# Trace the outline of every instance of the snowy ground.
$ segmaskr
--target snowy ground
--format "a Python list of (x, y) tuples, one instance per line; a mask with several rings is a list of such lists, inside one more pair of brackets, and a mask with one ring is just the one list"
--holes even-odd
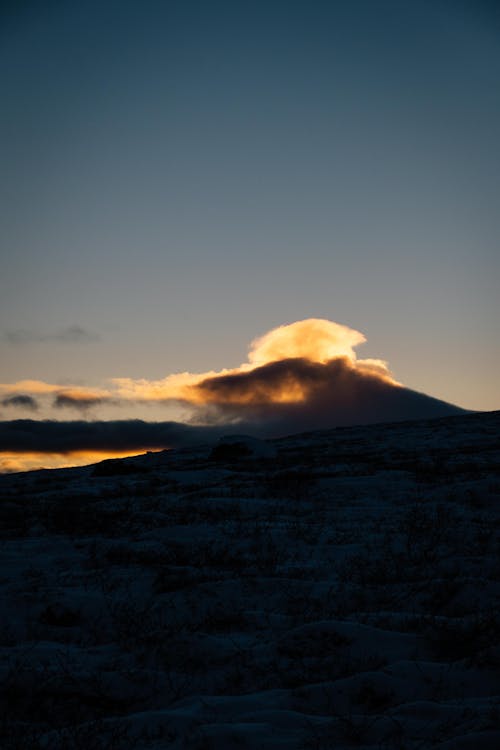
[(500, 747), (500, 416), (498, 412), (422, 422), (339, 429), (273, 441), (265, 447), (249, 442), (250, 455), (228, 442), (212, 454), (209, 446), (102, 463), (92, 467), (1, 476), (0, 481), (0, 676), (0, 747), (4, 750), (59, 750), (289, 748), (319, 750), (332, 748), (486, 750)]

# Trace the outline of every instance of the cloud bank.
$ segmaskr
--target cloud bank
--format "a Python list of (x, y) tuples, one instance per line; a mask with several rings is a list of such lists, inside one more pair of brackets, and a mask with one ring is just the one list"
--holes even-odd
[(147, 422), (140, 420), (87, 421), (82, 420), (66, 421), (22, 419), (0, 422), (0, 452), (36, 453), (58, 453), (63, 454), (79, 451), (122, 451), (153, 450), (187, 446), (202, 442), (210, 442), (222, 436), (225, 432), (224, 427), (197, 427), (175, 422)]
[(464, 412), (458, 407), (411, 390), (396, 381), (382, 359), (357, 359), (355, 348), (366, 341), (364, 335), (356, 330), (324, 319), (309, 319), (276, 328), (251, 343), (247, 361), (236, 368), (200, 373), (176, 373), (159, 380), (112, 378), (106, 388), (88, 388), (58, 385), (30, 380), (0, 386), (4, 404), (28, 408), (45, 398), (56, 409), (76, 408), (85, 413), (104, 404), (151, 403), (160, 405), (175, 402), (189, 409), (188, 423), (166, 422), (145, 422), (141, 420), (87, 421), (19, 420), (0, 423), (0, 450), (17, 452), (128, 451), (177, 447), (198, 442), (212, 441), (227, 432), (242, 431), (262, 437), (276, 437), (296, 432), (339, 426), (446, 416)]
[[(51, 397), (51, 406), (57, 409), (69, 407), (83, 411), (87, 411), (92, 407), (113, 402), (110, 390), (88, 387), (64, 386), (33, 380), (25, 380), (10, 384), (0, 384), (0, 394), (5, 394), (0, 403), (5, 406), (14, 406), (31, 410), (40, 408), (42, 404), (42, 399)], [(22, 395), (18, 392), (23, 389)]]
[[(348, 363), (352, 370), (374, 375), (382, 380), (397, 385), (383, 360), (373, 359), (358, 360), (354, 348), (366, 340), (363, 334), (346, 326), (327, 320), (313, 318), (277, 327), (251, 343), (247, 361), (236, 368), (198, 374), (188, 373), (178, 373), (156, 381), (142, 379), (116, 378), (112, 381), (120, 398), (150, 401), (180, 401), (192, 407), (206, 406), (219, 401), (214, 397), (215, 381), (224, 382), (229, 395), (228, 382), (254, 384), (257, 390), (253, 396), (247, 391), (242, 397), (242, 406), (252, 399), (257, 400), (265, 397), (267, 403), (287, 403), (304, 402), (310, 392), (309, 373), (299, 365), (293, 373), (291, 364), (287, 365), (288, 377), (278, 376), (275, 367), (263, 372), (263, 366), (294, 361), (308, 362), (321, 366), (340, 359)], [(238, 397), (235, 389), (232, 393), (233, 406)], [(269, 378), (268, 387), (263, 384), (266, 374)], [(227, 381), (233, 377), (242, 376), (241, 380)], [(255, 372), (255, 377), (242, 378)]]
[(236, 422), (240, 420), (261, 426), (267, 434), (295, 432), (336, 426), (428, 417), (459, 413), (459, 409), (440, 401), (399, 386), (370, 367), (356, 366), (346, 357), (339, 357), (323, 364), (304, 359), (291, 359), (270, 363), (249, 372), (210, 378), (199, 384), (198, 389), (205, 394), (207, 421), (218, 422), (223, 421)]

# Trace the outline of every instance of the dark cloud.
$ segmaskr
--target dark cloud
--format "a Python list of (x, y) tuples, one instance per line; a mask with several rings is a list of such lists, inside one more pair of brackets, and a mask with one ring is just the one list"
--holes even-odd
[(32, 330), (22, 329), (16, 329), (5, 332), (4, 339), (9, 343), (15, 345), (20, 345), (34, 343), (54, 342), (63, 343), (86, 343), (100, 340), (97, 334), (90, 332), (78, 325), (72, 325), (51, 333), (43, 333)]
[(0, 422), (0, 451), (13, 452), (68, 453), (74, 451), (114, 451), (179, 447), (217, 440), (228, 431), (226, 427), (197, 427), (174, 422), (146, 422), (139, 420), (94, 421), (13, 420)]
[[(247, 372), (208, 378), (197, 385), (205, 403), (197, 412), (197, 425), (172, 422), (147, 422), (139, 420), (93, 421), (12, 420), (0, 422), (0, 451), (23, 452), (68, 453), (75, 451), (126, 451), (179, 447), (218, 440), (222, 435), (243, 432), (259, 437), (276, 437), (297, 432), (347, 425), (441, 417), (465, 413), (457, 407), (397, 385), (376, 373), (356, 367), (346, 358), (340, 357), (323, 364), (300, 358), (272, 362)], [(59, 393), (59, 406), (76, 406), (77, 396)], [(287, 394), (302, 393), (302, 400), (286, 400)]]
[[(346, 359), (339, 358), (323, 364), (303, 359), (292, 359), (268, 364), (249, 372), (207, 379), (198, 386), (205, 392), (210, 405), (198, 413), (198, 419), (205, 423), (196, 425), (173, 422), (147, 422), (139, 420), (93, 421), (12, 420), (0, 422), (0, 451), (23, 452), (67, 453), (80, 450), (113, 451), (178, 447), (215, 441), (225, 434), (244, 432), (262, 437), (275, 437), (296, 432), (346, 425), (440, 417), (463, 413), (459, 408), (381, 379), (378, 375), (354, 368)], [(305, 396), (303, 401), (291, 403), (269, 400), (269, 393), (277, 394), (280, 389), (301, 388)]]
[(52, 335), (52, 340), (64, 343), (85, 343), (95, 341), (100, 338), (97, 334), (90, 332), (78, 325), (72, 325)]
[(38, 403), (35, 398), (29, 395), (23, 394), (16, 394), (4, 398), (1, 402), (3, 406), (10, 407), (15, 407), (29, 409), (33, 411), (38, 410)]
[(304, 400), (308, 400), (312, 395), (334, 385), (338, 388), (346, 376), (351, 377), (354, 372), (347, 358), (340, 357), (325, 364), (316, 362), (303, 358), (292, 358), (269, 363), (249, 371), (226, 375), (219, 375), (206, 379), (197, 385), (195, 389), (204, 394), (206, 401), (237, 409), (242, 407), (250, 412), (258, 412), (262, 408), (266, 409), (270, 404), (276, 405), (282, 399), (287, 402), (297, 393), (301, 393)]
[[(325, 363), (320, 363), (300, 358), (283, 360), (258, 367), (251, 371), (206, 379), (196, 386), (208, 403), (200, 414), (207, 421), (220, 423), (238, 420), (259, 426), (265, 434), (282, 434), (345, 425), (439, 417), (464, 413), (460, 408), (400, 386), (389, 379), (385, 379), (377, 372), (355, 366), (348, 358), (340, 357)], [(299, 393), (302, 399), (291, 400), (291, 396)]]
[(46, 339), (39, 337), (41, 336), (33, 332), (22, 329), (17, 329), (15, 330), (11, 330), (4, 333), (3, 337), (6, 342), (15, 345), (25, 344), (40, 341)]
[(56, 408), (72, 408), (82, 411), (86, 411), (92, 407), (104, 404), (116, 403), (116, 401), (103, 397), (99, 397), (83, 394), (75, 395), (64, 393), (59, 393), (54, 397), (53, 406)]

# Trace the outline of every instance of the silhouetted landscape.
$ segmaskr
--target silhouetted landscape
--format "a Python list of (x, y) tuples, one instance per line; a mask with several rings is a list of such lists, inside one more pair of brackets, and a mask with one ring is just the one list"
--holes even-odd
[[(129, 455), (137, 455), (149, 450), (180, 448), (204, 442), (213, 442), (228, 433), (245, 433), (261, 438), (277, 438), (296, 433), (333, 427), (451, 416), (468, 413), (463, 408), (404, 386), (395, 380), (384, 359), (358, 359), (354, 348), (367, 340), (361, 332), (330, 320), (311, 318), (276, 327), (251, 342), (247, 361), (235, 368), (209, 373), (172, 373), (159, 380), (120, 378), (110, 379), (110, 388), (102, 390), (29, 381), (0, 385), (0, 391), (12, 394), (0, 400), (0, 406), (37, 412), (43, 406), (39, 391), (46, 397), (46, 417), (52, 409), (68, 408), (80, 411), (79, 420), (19, 419), (0, 421), (0, 473), (43, 468), (63, 468), (95, 462), (101, 459), (121, 456), (99, 456), (97, 452), (129, 451)], [(91, 418), (88, 410), (108, 403), (130, 408), (131, 404), (153, 403), (158, 407), (173, 403), (185, 409), (183, 421), (153, 421), (134, 418), (107, 420)], [(74, 455), (81, 451), (94, 452), (93, 457), (82, 460)]]
[(196, 0), (51, 0), (0, 3), (0, 162), (0, 750), (498, 750), (500, 746), (500, 349), (498, 342), (500, 119), (500, 2), (433, 0), (254, 0), (247, 2)]
[(500, 411), (424, 420), (331, 429), (266, 441), (245, 435), (79, 468), (0, 475), (1, 520), (0, 745), (4, 750), (124, 750), (268, 748), (318, 749), (358, 747), (393, 750), (498, 748), (500, 744), (500, 556)]

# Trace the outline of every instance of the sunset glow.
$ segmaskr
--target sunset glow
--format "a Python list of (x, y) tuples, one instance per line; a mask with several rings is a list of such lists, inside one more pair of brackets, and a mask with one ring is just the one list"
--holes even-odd
[[(363, 334), (346, 326), (324, 319), (308, 319), (275, 328), (252, 342), (247, 361), (236, 368), (197, 374), (189, 373), (173, 374), (159, 381), (135, 380), (124, 378), (113, 379), (113, 384), (116, 388), (116, 395), (120, 398), (153, 401), (179, 400), (194, 405), (217, 403), (219, 398), (206, 386), (207, 381), (212, 382), (218, 379), (247, 374), (266, 364), (292, 359), (302, 359), (321, 364), (340, 358), (353, 368), (373, 375), (397, 385), (383, 360), (375, 359), (357, 360), (354, 347), (367, 341)], [(270, 384), (228, 399), (232, 402), (248, 403), (262, 400), (279, 403), (304, 401), (309, 391), (309, 386), (290, 375), (283, 382)]]
[(0, 299), (0, 452), (136, 448), (184, 442), (183, 428), (247, 429), (255, 436), (435, 413), (416, 394), (473, 411), (499, 408), (500, 349), (490, 344), (497, 339), (500, 217), (498, 206), (498, 134), (500, 127), (498, 16), (494, 3), (423, 2), (299, 3), (83, 3), (67, 0), (63, 3), (6, 3), (3, 14), (0, 77), (6, 110), (0, 121), (4, 151), (0, 176), (2, 195)]
[(493, 642), (500, 616), (487, 617), (500, 580), (488, 575), (496, 549), (499, 389), (500, 165), (500, 1), (486, 0), (254, 0), (248, 2), (193, 0), (20, 1), (2, 2), (0, 13), (0, 164), (0, 601), (3, 620), (0, 750), (149, 750), (154, 747), (328, 748), (433, 747), (500, 747), (489, 694), (498, 658)]
[(362, 333), (346, 326), (328, 320), (312, 318), (275, 328), (252, 342), (249, 354), (249, 362), (256, 366), (290, 358), (305, 358), (315, 362), (323, 363), (337, 357), (347, 357), (355, 361), (354, 347), (365, 342), (366, 338)]
[[(354, 348), (367, 340), (361, 332), (332, 321), (313, 318), (277, 327), (252, 342), (249, 350), (248, 361), (238, 367), (200, 373), (187, 372), (171, 374), (160, 380), (121, 378), (110, 378), (108, 388), (73, 386), (63, 386), (32, 380), (26, 380), (11, 384), (0, 384), (0, 394), (21, 394), (33, 397), (52, 396), (54, 407), (67, 407), (84, 411), (106, 404), (125, 402), (180, 402), (194, 407), (219, 403), (219, 397), (205, 385), (217, 379), (247, 374), (265, 365), (291, 359), (302, 359), (314, 363), (323, 364), (340, 358), (350, 367), (397, 385), (389, 370), (385, 361), (377, 359), (357, 359)], [(238, 395), (226, 396), (230, 403), (249, 403), (267, 401), (274, 403), (290, 403), (303, 401), (309, 394), (311, 385), (290, 373), (282, 381), (257, 386), (252, 390), (246, 389)]]
[[(0, 386), (3, 408), (38, 415), (40, 419), (20, 419), (2, 423), (0, 434), (0, 471), (19, 471), (31, 468), (83, 465), (106, 458), (135, 455), (149, 449), (177, 447), (216, 439), (226, 431), (245, 430), (257, 435), (277, 436), (294, 432), (338, 425), (414, 418), (424, 415), (457, 413), (456, 407), (411, 391), (395, 380), (383, 359), (358, 359), (354, 348), (366, 341), (362, 332), (326, 319), (312, 318), (277, 327), (251, 342), (247, 361), (237, 367), (198, 373), (175, 373), (158, 380), (123, 378), (112, 378), (98, 386), (60, 385), (30, 380)], [(184, 409), (183, 421), (158, 420), (158, 413), (170, 405)], [(142, 405), (155, 406), (154, 422), (131, 418), (130, 412)], [(111, 406), (115, 408), (116, 419), (98, 419), (99, 412)], [(54, 420), (54, 410), (71, 418)]]
[(163, 448), (155, 449), (138, 449), (131, 451), (72, 451), (65, 453), (54, 453), (32, 452), (21, 453), (15, 452), (0, 452), (0, 473), (6, 473), (19, 472), (42, 469), (53, 469), (74, 467), (90, 465), (108, 459), (125, 458), (162, 450)]

